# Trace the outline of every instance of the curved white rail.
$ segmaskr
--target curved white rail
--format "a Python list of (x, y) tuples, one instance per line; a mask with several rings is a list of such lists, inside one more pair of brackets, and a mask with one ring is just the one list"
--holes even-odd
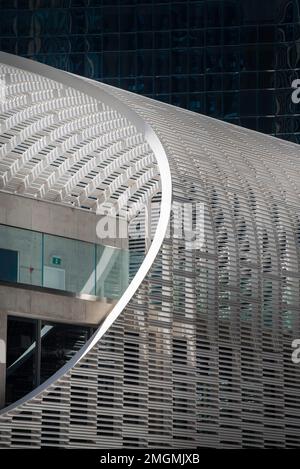
[(1, 52), (0, 55), (0, 62), (10, 66), (19, 68), (28, 72), (34, 73), (57, 82), (81, 92), (95, 99), (101, 98), (101, 102), (115, 109), (129, 120), (144, 137), (155, 155), (159, 169), (161, 181), (161, 193), (162, 193), (160, 214), (155, 234), (150, 247), (138, 271), (128, 287), (118, 302), (91, 338), (74, 357), (46, 381), (24, 397), (7, 407), (1, 410), (0, 415), (10, 411), (25, 403), (50, 388), (62, 377), (67, 373), (92, 349), (122, 312), (129, 302), (149, 271), (162, 244), (167, 230), (171, 207), (172, 188), (171, 175), (168, 160), (164, 149), (158, 137), (149, 124), (139, 117), (133, 110), (113, 96), (107, 91), (107, 86), (104, 91), (99, 85), (95, 86), (91, 80), (87, 80), (76, 76), (33, 61)]

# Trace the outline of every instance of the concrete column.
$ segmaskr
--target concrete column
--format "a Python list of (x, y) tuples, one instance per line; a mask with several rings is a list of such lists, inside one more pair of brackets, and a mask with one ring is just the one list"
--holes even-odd
[(6, 351), (7, 329), (7, 314), (1, 312), (0, 315), (0, 408), (3, 408), (5, 404), (5, 394), (6, 374)]

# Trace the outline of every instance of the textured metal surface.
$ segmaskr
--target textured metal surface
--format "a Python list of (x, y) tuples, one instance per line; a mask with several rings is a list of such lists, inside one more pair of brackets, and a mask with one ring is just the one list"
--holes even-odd
[(109, 201), (120, 198), (120, 194), (115, 194), (116, 190), (123, 193), (122, 201), (123, 205), (143, 184), (149, 183), (149, 186), (157, 186), (153, 180), (157, 174), (155, 159), (152, 151), (140, 132), (124, 117), (116, 109), (111, 109), (104, 103), (76, 90), (41, 76), (2, 64), (0, 68), (0, 77), (6, 84), (6, 99), (1, 105), (0, 188), (4, 190), (57, 202), (68, 203), (96, 210), (98, 201)]
[(42, 447), (46, 446), (86, 448), (139, 447), (189, 447), (202, 446), (225, 447), (255, 446), (268, 447), (299, 447), (300, 443), (300, 367), (291, 362), (291, 339), (300, 337), (299, 302), (299, 252), (300, 230), (299, 197), (300, 163), (298, 146), (150, 100), (100, 84), (94, 84), (130, 107), (153, 128), (163, 145), (168, 157), (172, 175), (173, 200), (180, 202), (203, 202), (205, 206), (205, 244), (200, 250), (187, 251), (184, 240), (165, 239), (150, 271), (121, 315), (91, 350), (66, 373), (40, 394), (0, 416), (0, 447)]

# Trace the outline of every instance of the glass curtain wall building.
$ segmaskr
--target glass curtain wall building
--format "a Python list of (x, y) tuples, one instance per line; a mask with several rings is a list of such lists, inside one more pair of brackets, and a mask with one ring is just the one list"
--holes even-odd
[(138, 0), (1, 0), (0, 41), (2, 50), (34, 59), (64, 70), (101, 81), (169, 103), (299, 143), (300, 139), (300, 107), (291, 101), (291, 82), (299, 76), (300, 0), (198, 0), (194, 1)]

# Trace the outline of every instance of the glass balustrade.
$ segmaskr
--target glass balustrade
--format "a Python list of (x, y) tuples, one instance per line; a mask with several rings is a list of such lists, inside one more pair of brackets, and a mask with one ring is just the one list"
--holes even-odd
[(126, 250), (77, 240), (33, 231), (4, 225), (0, 225), (0, 281), (33, 285), (80, 294), (85, 294), (114, 299), (119, 298), (128, 286), (129, 278), (129, 254)]

